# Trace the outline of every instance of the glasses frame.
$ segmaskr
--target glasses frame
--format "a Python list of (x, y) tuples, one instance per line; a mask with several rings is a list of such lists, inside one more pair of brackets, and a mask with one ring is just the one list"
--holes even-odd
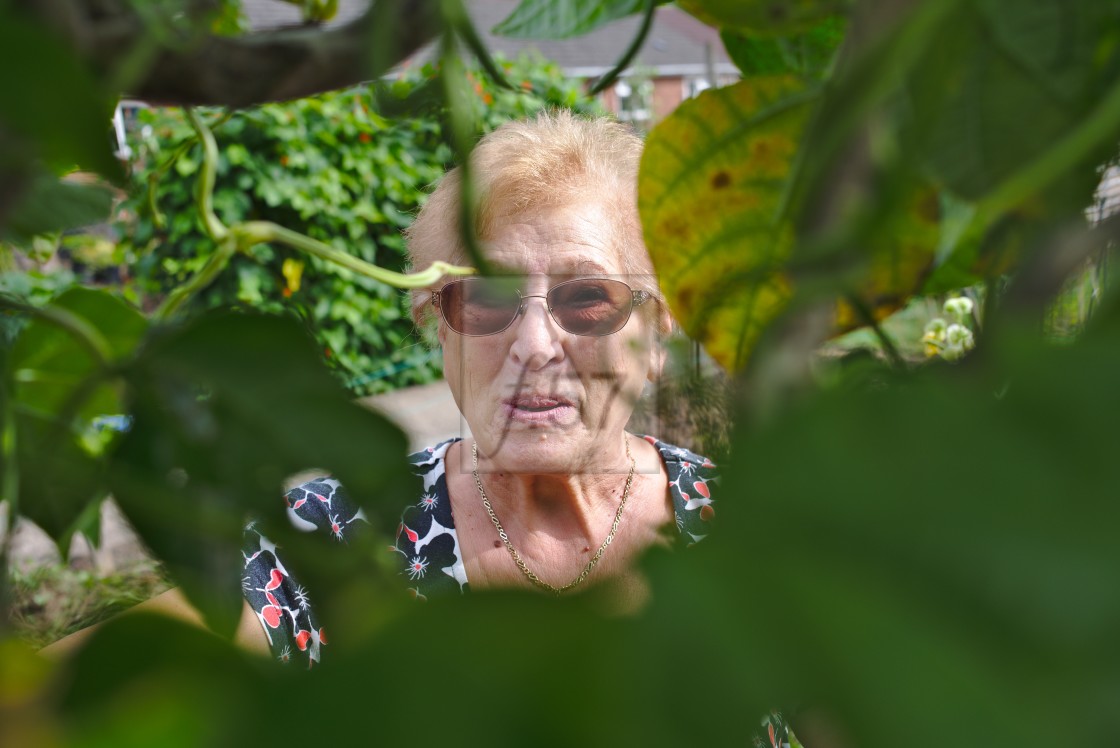
[[(652, 294), (644, 290), (631, 288), (626, 282), (615, 279), (589, 276), (582, 278), (575, 278), (559, 282), (548, 288), (545, 294), (523, 294), (519, 288), (515, 290), (519, 299), (517, 310), (504, 327), (493, 332), (483, 333), (465, 333), (455, 329), (448, 320), (441, 305), (441, 297), (448, 287), (481, 279), (477, 277), (456, 279), (448, 282), (439, 289), (431, 291), (431, 302), (451, 331), (465, 337), (486, 337), (499, 334), (509, 329), (520, 316), (524, 315), (526, 307), (526, 300), (532, 298), (540, 298), (545, 300), (545, 305), (553, 322), (561, 329), (570, 334), (582, 337), (604, 337), (618, 333), (628, 324), (634, 309), (653, 298)], [(588, 280), (606, 280), (624, 285), (631, 293), (631, 303), (626, 315), (618, 328), (608, 333), (592, 334), (575, 332), (567, 328), (556, 316), (552, 305), (548, 303), (548, 296), (558, 288), (569, 284), (583, 282)]]

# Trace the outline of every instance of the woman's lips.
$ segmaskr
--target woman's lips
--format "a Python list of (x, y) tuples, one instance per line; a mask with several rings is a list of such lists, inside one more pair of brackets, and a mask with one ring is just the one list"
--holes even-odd
[(570, 421), (574, 416), (578, 416), (578, 411), (571, 401), (558, 396), (548, 395), (523, 395), (503, 400), (502, 405), (506, 418), (511, 421), (528, 424), (560, 424)]

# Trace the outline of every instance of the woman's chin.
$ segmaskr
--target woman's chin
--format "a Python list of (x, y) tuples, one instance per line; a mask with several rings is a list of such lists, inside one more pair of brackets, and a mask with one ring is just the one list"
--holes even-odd
[(585, 472), (589, 463), (593, 463), (593, 445), (591, 441), (574, 433), (572, 429), (547, 428), (542, 426), (526, 427), (522, 424), (515, 425), (493, 436), (489, 444), (480, 443), (480, 447), (489, 457), (489, 470), (525, 474), (575, 473)]

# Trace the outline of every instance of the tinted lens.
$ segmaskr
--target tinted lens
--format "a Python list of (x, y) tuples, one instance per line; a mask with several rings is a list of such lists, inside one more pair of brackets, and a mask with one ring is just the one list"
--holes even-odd
[(489, 335), (499, 332), (509, 326), (518, 312), (521, 300), (517, 292), (518, 282), (512, 279), (494, 278), (471, 278), (451, 282), (445, 285), (440, 291), (440, 308), (446, 322), (456, 332), (467, 335)]
[(625, 325), (630, 316), (633, 303), (633, 294), (629, 286), (620, 281), (604, 279), (579, 279), (558, 284), (548, 292), (547, 301), (553, 316), (559, 325), (569, 332), (577, 335), (594, 336), (608, 335), (618, 331)]

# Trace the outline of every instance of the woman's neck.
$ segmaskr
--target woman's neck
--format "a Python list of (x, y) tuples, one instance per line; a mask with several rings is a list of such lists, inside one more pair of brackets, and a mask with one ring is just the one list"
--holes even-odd
[[(517, 530), (519, 534), (534, 535), (539, 533), (558, 538), (581, 538), (588, 542), (600, 542), (604, 525), (608, 525), (623, 496), (631, 463), (625, 443), (620, 441), (616, 454), (605, 455), (598, 462), (602, 467), (596, 471), (571, 474), (527, 474), (502, 471), (499, 465), (479, 454), (478, 478), (497, 515), (508, 531)], [(627, 433), (623, 439), (631, 438)]]

